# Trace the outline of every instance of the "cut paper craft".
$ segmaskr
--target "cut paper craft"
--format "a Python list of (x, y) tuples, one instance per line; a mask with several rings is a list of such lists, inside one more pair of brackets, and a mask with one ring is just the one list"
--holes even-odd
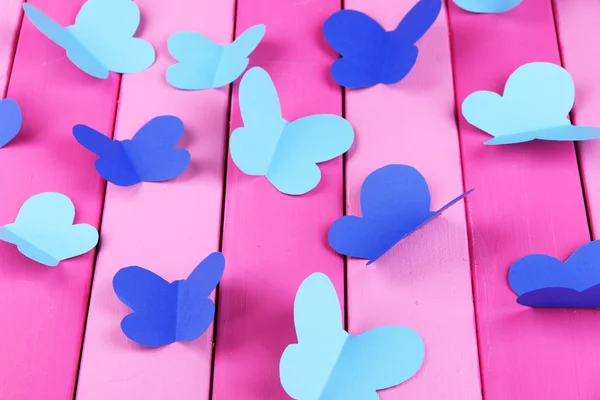
[(399, 385), (414, 376), (420, 368), (424, 359), (424, 343), (419, 334), (410, 328), (399, 326), (388, 326), (372, 329), (358, 336), (352, 335), (343, 330), (342, 315), (339, 301), (334, 287), (328, 277), (321, 273), (312, 273), (301, 285), (297, 293), (294, 304), (294, 320), (298, 343), (287, 346), (280, 359), (280, 378), (282, 386), (288, 395), (297, 400), (332, 399), (356, 400), (379, 399), (376, 391)]
[(126, 73), (138, 72), (146, 69), (154, 63), (155, 53), (151, 44), (144, 40), (133, 37), (140, 23), (140, 12), (138, 7), (132, 0), (89, 0), (84, 3), (76, 17), (75, 24), (64, 28), (41, 11), (28, 3), (23, 4), (24, 12), (37, 29), (67, 52), (67, 57), (79, 68), (91, 76), (103, 79), (109, 77), (109, 72)]
[(475, 13), (502, 13), (512, 9), (518, 5), (524, 0), (454, 0), (454, 3), (459, 7), (467, 11)]
[(184, 134), (184, 123), (176, 116), (160, 116), (154, 118), (144, 125), (134, 136), (132, 140), (112, 140), (103, 134), (85, 125), (75, 125), (72, 132), (79, 143), (99, 157), (94, 164), (97, 171), (103, 178), (112, 183), (121, 186), (130, 186), (142, 182), (157, 182), (172, 179), (183, 173), (190, 163), (191, 155), (187, 150), (174, 147)]
[(292, 195), (300, 195), (308, 192), (317, 186), (321, 178), (321, 173), (317, 163), (328, 161), (345, 153), (351, 146), (354, 140), (354, 132), (350, 123), (340, 116), (328, 114), (311, 115), (289, 122), (283, 118), (278, 96), (274, 85), (268, 73), (263, 68), (253, 67), (243, 76), (239, 89), (239, 103), (244, 126), (233, 131), (230, 141), (230, 152), (235, 165), (246, 174), (265, 177), (281, 192)]
[(535, 139), (561, 141), (578, 141), (600, 138), (600, 128), (583, 126), (572, 126), (568, 116), (574, 103), (575, 90), (573, 80), (567, 71), (558, 65), (544, 62), (536, 62), (523, 65), (516, 69), (507, 80), (503, 95), (488, 91), (477, 91), (468, 96), (462, 104), (462, 114), (470, 124), (495, 137), (484, 144), (496, 145), (527, 142)]
[(415, 168), (409, 166), (397, 164), (391, 164), (376, 170), (367, 176), (361, 187), (360, 198), (362, 217), (352, 216), (344, 216), (335, 221), (330, 228), (328, 236), (329, 244), (340, 254), (369, 260), (368, 265), (374, 262), (388, 251), (400, 241), (440, 215), (445, 210), (472, 192), (474, 189), (469, 190), (451, 201), (437, 211), (430, 211), (430, 192), (425, 179)]
[(0, 228), (0, 240), (16, 245), (19, 251), (27, 257), (39, 263), (52, 267), (56, 266), (60, 261), (85, 254), (96, 246), (99, 238), (97, 230), (89, 224), (79, 224), (73, 225), (75, 214), (75, 209), (73, 203), (66, 195), (54, 192), (46, 192), (30, 197), (22, 206), (14, 223), (8, 224)]
[(212, 323), (215, 311), (215, 304), (208, 297), (216, 287), (220, 280), (224, 271), (225, 259), (221, 253), (215, 252), (205, 258), (191, 273), (187, 279), (177, 280), (171, 283), (154, 273), (139, 266), (129, 266), (118, 271), (113, 280), (113, 288), (119, 300), (134, 311), (122, 319), (121, 326), (123, 333), (131, 340), (145, 347), (158, 347), (180, 341), (192, 341), (201, 336)]
[(22, 125), (22, 116), (20, 108), (18, 104), (14, 99), (6, 99), (0, 100), (0, 149), (6, 145), (16, 137), (20, 130)]
[(254, 25), (244, 32), (229, 45), (219, 45), (208, 38), (198, 33), (187, 31), (176, 32), (168, 38), (168, 50), (178, 63), (169, 67), (166, 74), (167, 80), (171, 85), (179, 89), (196, 90), (221, 87), (230, 84), (240, 76), (249, 64), (249, 56), (260, 43), (265, 33), (265, 25)]
[(576, 250), (564, 263), (557, 259), (548, 255), (536, 254), (526, 256), (518, 260), (511, 266), (508, 277), (510, 286), (514, 292), (518, 295), (517, 302), (522, 305), (535, 308), (600, 308), (600, 239), (588, 243)]
[(380, 83), (385, 84), (391, 84), (399, 82), (410, 72), (416, 62), (418, 54), (418, 48), (415, 44), (427, 31), (434, 23), (441, 10), (442, 0), (419, 0), (400, 22), (394, 31), (388, 32), (369, 16), (361, 12), (353, 10), (342, 10), (333, 14), (325, 21), (323, 31), (325, 38), (332, 48), (342, 57), (333, 63), (331, 69), (332, 78), (340, 85), (349, 88), (360, 88), (369, 87)]

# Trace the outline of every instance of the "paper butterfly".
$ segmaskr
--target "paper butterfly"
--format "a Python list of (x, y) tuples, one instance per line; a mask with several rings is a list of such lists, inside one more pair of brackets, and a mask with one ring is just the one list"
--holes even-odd
[(338, 219), (331, 226), (328, 237), (329, 243), (338, 253), (345, 255), (369, 260), (368, 265), (374, 262), (400, 241), (424, 225), (437, 217), (448, 208), (469, 194), (473, 189), (466, 192), (451, 201), (437, 211), (430, 211), (430, 193), (425, 179), (415, 168), (405, 165), (391, 164), (374, 171), (365, 179), (362, 185), (360, 195), (362, 218), (355, 216), (345, 216)]
[(190, 165), (191, 155), (187, 150), (174, 147), (184, 134), (183, 122), (178, 118), (173, 116), (160, 116), (154, 118), (147, 123), (135, 134), (133, 138), (120, 141), (111, 139), (99, 132), (85, 125), (76, 125), (73, 129), (73, 133), (77, 141), (83, 146), (100, 157), (94, 164), (97, 171), (103, 178), (112, 183), (121, 186), (128, 186), (143, 182), (156, 182), (168, 180), (177, 177)]
[(259, 44), (265, 33), (265, 25), (256, 25), (243, 32), (231, 45), (219, 45), (208, 38), (198, 33), (186, 31), (174, 33), (168, 40), (168, 47), (171, 54), (179, 63), (169, 67), (167, 71), (167, 79), (170, 84), (179, 89), (196, 90), (221, 87), (229, 84), (239, 77), (249, 64), (249, 56)]
[(410, 328), (398, 326), (388, 326), (372, 329), (358, 336), (352, 335), (343, 330), (341, 310), (335, 289), (328, 277), (321, 273), (314, 273), (303, 282), (298, 290), (294, 305), (294, 320), (298, 344), (289, 345), (284, 351), (280, 361), (280, 378), (282, 386), (288, 395), (297, 400), (332, 399), (357, 400), (378, 399), (377, 390), (393, 387), (411, 378), (420, 368), (424, 359), (424, 343), (419, 334)]
[(22, 116), (20, 108), (17, 102), (15, 100), (7, 99), (0, 100), (0, 148), (2, 148), (15, 138), (21, 129), (22, 123)]
[(564, 263), (557, 259), (548, 255), (534, 254), (526, 256), (516, 261), (511, 267), (509, 273), (509, 283), (513, 291), (519, 296), (517, 302), (521, 305), (538, 308), (600, 308), (600, 239), (588, 243), (576, 250)]
[(30, 197), (22, 206), (14, 223), (8, 224), (0, 228), (0, 240), (16, 245), (19, 251), (27, 257), (39, 263), (52, 267), (57, 265), (60, 261), (87, 253), (97, 245), (99, 237), (96, 229), (88, 224), (79, 224), (73, 225), (75, 214), (75, 209), (73, 203), (66, 195), (53, 192), (47, 192)]
[(467, 11), (475, 13), (502, 13), (507, 11), (515, 7), (520, 4), (524, 0), (454, 0), (454, 3), (459, 7)]
[(323, 31), (325, 38), (333, 49), (343, 57), (334, 62), (331, 68), (332, 77), (339, 85), (349, 88), (362, 88), (380, 84), (391, 84), (399, 82), (410, 72), (416, 62), (419, 50), (415, 44), (427, 31), (433, 24), (441, 10), (442, 0), (419, 0), (416, 4), (406, 15), (394, 31), (386, 32), (377, 22), (367, 15), (361, 12), (353, 10), (341, 10), (330, 16), (325, 22)]
[(122, 320), (121, 327), (124, 334), (133, 341), (145, 347), (158, 347), (179, 341), (192, 341), (201, 336), (211, 324), (215, 313), (215, 304), (208, 297), (216, 287), (223, 275), (225, 260), (221, 253), (215, 252), (205, 258), (192, 272), (187, 279), (177, 280), (170, 283), (154, 273), (139, 266), (126, 267), (118, 271), (113, 280), (113, 286), (118, 299), (134, 311)]
[(474, 92), (465, 99), (462, 105), (462, 114), (468, 122), (494, 137), (484, 143), (494, 145), (526, 142), (536, 139), (562, 141), (576, 141), (594, 139), (600, 137), (600, 128), (583, 126), (573, 126), (568, 117), (574, 102), (574, 83), (568, 72), (558, 65), (542, 62), (536, 62), (523, 65), (516, 69), (507, 80), (503, 95), (488, 91)]
[(155, 53), (151, 44), (144, 40), (133, 37), (140, 23), (140, 12), (138, 7), (132, 0), (88, 0), (81, 8), (75, 20), (75, 24), (64, 28), (41, 11), (28, 3), (23, 4), (24, 11), (34, 25), (46, 36), (62, 48), (66, 50), (68, 58), (79, 68), (90, 75), (99, 78), (108, 78), (109, 72), (126, 73), (138, 72), (146, 69), (152, 65), (155, 59)]
[(243, 76), (239, 89), (240, 108), (244, 126), (233, 131), (230, 141), (230, 153), (235, 164), (246, 174), (265, 177), (281, 192), (292, 195), (301, 195), (315, 188), (321, 179), (321, 173), (317, 163), (328, 161), (341, 155), (351, 147), (354, 139), (354, 132), (350, 123), (340, 116), (327, 114), (312, 115), (290, 122), (283, 118), (277, 93), (274, 84), (266, 71), (258, 67), (253, 67)]

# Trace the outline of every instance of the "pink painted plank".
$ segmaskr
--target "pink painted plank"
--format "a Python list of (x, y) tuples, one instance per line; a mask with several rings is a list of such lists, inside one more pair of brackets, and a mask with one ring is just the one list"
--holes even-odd
[[(468, 400), (481, 399), (466, 223), (464, 205), (460, 202), (436, 220), (403, 241), (371, 266), (365, 267), (366, 260), (348, 258), (348, 318), (350, 331), (357, 334), (381, 325), (402, 325), (411, 327), (420, 333), (425, 342), (426, 356), (423, 367), (414, 378), (401, 385), (380, 393), (381, 399), (453, 399)], [(346, 170), (347, 214), (360, 216), (360, 188), (366, 176), (374, 170), (388, 164), (406, 164), (416, 167), (426, 178), (431, 189), (433, 209), (438, 209), (463, 191), (457, 127), (453, 113), (454, 95), (446, 13), (444, 8), (433, 27), (418, 43), (420, 51), (418, 62), (406, 79), (395, 85), (380, 85), (364, 90), (346, 90), (346, 115), (356, 128), (357, 144), (348, 156)], [(392, 30), (417, 1), (413, 0), (346, 0), (345, 8), (363, 11), (378, 21), (388, 30)]]
[[(1, 151), (0, 160), (0, 225), (13, 221), (22, 203), (32, 195), (47, 191), (58, 191), (70, 197), (76, 206), (76, 223), (85, 222), (98, 226), (104, 185), (93, 169), (94, 156), (77, 144), (71, 133), (72, 126), (78, 123), (89, 124), (107, 132), (112, 132), (118, 80), (116, 75), (104, 81), (92, 78), (71, 64), (64, 51), (46, 38), (26, 19), (23, 23), (7, 95), (20, 103), (24, 117), (22, 133)], [(0, 399), (71, 399), (75, 383), (94, 258), (94, 251), (77, 258), (65, 261), (54, 269), (37, 264), (21, 255), (14, 246), (0, 242), (0, 327), (0, 360)], [(65, 26), (73, 21), (84, 0), (31, 0), (31, 4), (40, 8)]]
[(166, 44), (168, 37), (176, 31), (185, 30), (199, 31), (220, 43), (228, 43), (233, 35), (234, 17), (234, 0), (178, 0), (159, 2), (152, 0), (136, 0), (142, 12), (142, 28), (137, 35), (151, 42), (157, 51), (157, 62), (145, 72), (123, 76), (115, 132), (117, 139), (129, 139), (146, 122), (155, 116), (169, 114), (181, 117), (187, 130), (179, 146), (187, 148), (192, 156), (192, 164), (180, 177), (165, 183), (146, 183), (126, 188), (108, 184), (102, 224), (103, 245), (98, 255), (85, 338), (77, 396), (80, 400), (107, 399), (208, 399), (210, 382), (212, 354), (212, 327), (198, 340), (188, 343), (175, 343), (156, 350), (145, 349), (126, 338), (120, 328), (120, 320), (131, 311), (118, 300), (112, 289), (112, 278), (121, 267), (139, 265), (157, 273), (170, 281), (186, 277), (203, 258), (219, 248), (225, 145), (229, 99), (229, 89), (197, 91), (181, 91), (170, 86), (165, 79), (166, 68), (175, 61), (170, 57)]
[[(217, 336), (212, 400), (247, 399), (289, 399), (281, 387), (279, 379), (279, 359), (285, 347), (296, 340), (293, 324), (293, 301), (300, 283), (313, 272), (322, 271), (333, 280), (343, 305), (344, 261), (328, 247), (326, 240), (327, 231), (332, 222), (342, 214), (342, 158), (320, 164), (323, 177), (317, 188), (305, 195), (297, 197), (281, 194), (264, 178), (244, 175), (230, 160), (228, 165), (223, 248), (228, 263), (219, 290)], [(252, 56), (253, 63), (262, 66), (271, 74), (280, 96), (284, 117), (290, 120), (316, 113), (341, 114), (341, 90), (328, 76), (328, 68), (335, 56), (328, 48), (321, 34), (322, 24), (329, 15), (340, 8), (339, 0), (298, 1), (293, 0), (238, 0), (237, 34), (259, 22), (267, 25), (266, 38)], [(234, 94), (232, 109), (232, 130), (242, 125), (237, 98)]]
[(22, 4), (23, 0), (3, 0), (0, 4), (0, 88), (2, 95), (6, 91), (13, 61), (17, 37), (21, 23), (22, 9)]
[[(563, 310), (534, 310), (519, 306), (507, 283), (507, 272), (511, 264), (520, 257), (532, 253), (545, 253), (564, 259), (589, 239), (585, 210), (574, 145), (570, 143), (535, 142), (495, 147), (482, 144), (490, 137), (468, 124), (461, 115), (459, 122), (465, 185), (477, 189), (467, 201), (468, 218), (472, 249), (472, 257), (479, 345), (485, 400), (574, 399), (592, 399), (597, 397), (598, 387), (595, 371), (600, 367), (600, 349), (595, 338), (600, 325), (599, 312)], [(536, 61), (560, 62), (551, 2), (544, 0), (526, 0), (513, 10), (500, 15), (479, 15), (467, 13), (454, 5), (450, 5), (450, 21), (457, 105), (472, 91), (485, 89), (501, 92), (509, 75), (521, 64)]]
[[(600, 66), (600, 47), (594, 45), (590, 39), (600, 34), (600, 3), (583, 0), (554, 0), (555, 10), (564, 67), (568, 70), (573, 78), (576, 90), (575, 105), (572, 114), (573, 122), (578, 125), (600, 126), (600, 115), (597, 110), (600, 105), (600, 76), (597, 71)], [(593, 229), (594, 238), (600, 237), (600, 174), (600, 141), (595, 140), (578, 143), (580, 161), (587, 197), (589, 218)]]

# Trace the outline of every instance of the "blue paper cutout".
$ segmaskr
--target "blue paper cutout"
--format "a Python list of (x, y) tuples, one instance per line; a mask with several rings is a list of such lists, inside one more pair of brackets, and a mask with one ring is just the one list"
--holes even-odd
[(475, 13), (502, 13), (512, 9), (518, 5), (524, 0), (454, 0), (454, 3), (459, 7), (467, 11)]
[(378, 399), (376, 391), (398, 385), (414, 376), (420, 368), (424, 359), (424, 343), (419, 334), (410, 328), (399, 326), (388, 326), (372, 329), (358, 336), (352, 335), (343, 330), (341, 310), (335, 289), (328, 277), (321, 273), (312, 273), (301, 285), (296, 296), (294, 306), (294, 321), (298, 343), (287, 346), (280, 359), (280, 378), (282, 386), (288, 395), (297, 400), (330, 399), (359, 400)]
[(564, 263), (553, 257), (547, 255), (537, 254), (528, 255), (518, 260), (511, 266), (508, 277), (511, 288), (519, 297), (516, 302), (526, 306), (540, 308), (600, 308), (600, 240), (595, 240), (584, 245), (575, 251)]
[(28, 3), (23, 4), (24, 11), (36, 28), (58, 45), (66, 50), (68, 58), (80, 69), (92, 76), (104, 79), (109, 76), (109, 72), (126, 73), (138, 72), (146, 69), (154, 63), (155, 53), (151, 44), (143, 39), (133, 37), (140, 23), (140, 12), (138, 7), (132, 0), (88, 0), (81, 8), (75, 20), (75, 24), (64, 28), (41, 11)]
[(467, 122), (495, 137), (484, 143), (493, 145), (527, 142), (535, 139), (561, 141), (576, 141), (600, 138), (600, 128), (583, 126), (573, 126), (568, 117), (574, 102), (575, 94), (573, 80), (567, 71), (558, 65), (542, 62), (536, 62), (523, 65), (516, 69), (507, 80), (503, 95), (488, 91), (477, 91), (468, 96), (462, 104), (462, 112)]
[(166, 76), (169, 83), (178, 89), (197, 90), (222, 87), (231, 83), (239, 77), (249, 64), (249, 56), (260, 43), (265, 33), (265, 25), (260, 24), (249, 28), (244, 32), (229, 45), (219, 45), (208, 38), (198, 33), (187, 31), (176, 32), (168, 38), (168, 47), (171, 54), (178, 62), (168, 68)]
[(56, 266), (60, 261), (87, 253), (97, 245), (99, 237), (96, 228), (88, 224), (79, 224), (73, 225), (75, 214), (75, 209), (71, 200), (64, 194), (53, 192), (45, 192), (31, 197), (22, 205), (14, 223), (8, 224), (0, 228), (0, 240), (16, 245), (19, 251), (27, 257), (39, 263), (52, 267)]
[(160, 347), (174, 342), (195, 340), (205, 332), (213, 321), (216, 305), (208, 297), (216, 287), (220, 280), (224, 271), (225, 259), (221, 253), (215, 252), (205, 258), (192, 272), (187, 279), (177, 280), (170, 283), (154, 273), (139, 266), (129, 266), (118, 271), (113, 280), (113, 288), (118, 298), (134, 312), (124, 317), (121, 323), (122, 332), (131, 340), (145, 347)]
[(121, 186), (130, 186), (142, 182), (157, 182), (172, 179), (183, 173), (190, 163), (191, 155), (186, 149), (174, 148), (183, 135), (184, 131), (183, 121), (174, 116), (160, 116), (154, 118), (145, 124), (134, 136), (131, 140), (113, 140), (99, 132), (85, 125), (77, 125), (72, 129), (77, 142), (100, 157), (94, 164), (97, 171), (103, 178), (112, 183)]
[(406, 165), (393, 164), (377, 169), (366, 177), (361, 188), (360, 196), (362, 217), (352, 216), (344, 216), (335, 221), (330, 228), (328, 236), (329, 244), (340, 254), (369, 260), (368, 265), (374, 262), (388, 251), (400, 241), (429, 222), (438, 217), (441, 213), (473, 191), (474, 189), (469, 190), (451, 201), (437, 211), (430, 211), (430, 193), (425, 178), (414, 168)]
[(410, 72), (416, 62), (419, 50), (415, 44), (427, 31), (434, 23), (441, 10), (442, 0), (419, 0), (400, 22), (396, 29), (387, 33), (378, 23), (369, 16), (361, 12), (353, 10), (341, 10), (331, 15), (325, 22), (323, 30), (325, 38), (333, 49), (343, 57), (332, 63), (331, 72), (332, 76), (339, 85), (349, 88), (362, 88), (380, 84), (391, 84), (399, 82)]
[(0, 149), (6, 145), (16, 137), (20, 130), (22, 125), (22, 116), (20, 108), (18, 104), (15, 100), (7, 98), (7, 99), (0, 100)]
[(321, 177), (320, 169), (316, 164), (330, 160), (343, 154), (350, 148), (354, 140), (354, 132), (350, 123), (340, 116), (328, 114), (311, 115), (289, 122), (283, 118), (276, 89), (268, 73), (263, 68), (253, 67), (242, 78), (239, 90), (240, 108), (244, 126), (233, 131), (230, 141), (230, 152), (234, 162), (240, 170), (249, 175), (264, 176), (281, 192), (292, 195), (301, 195), (316, 187)]

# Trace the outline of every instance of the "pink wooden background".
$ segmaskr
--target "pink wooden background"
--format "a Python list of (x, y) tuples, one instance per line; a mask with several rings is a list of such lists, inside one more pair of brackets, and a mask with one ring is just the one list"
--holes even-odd
[[(380, 399), (519, 400), (596, 400), (600, 398), (600, 312), (585, 310), (533, 310), (519, 306), (507, 283), (507, 270), (517, 258), (536, 251), (565, 258), (597, 234), (600, 221), (600, 143), (534, 143), (495, 147), (482, 145), (487, 136), (456, 115), (456, 108), (470, 92), (484, 89), (501, 91), (508, 76), (519, 65), (534, 61), (563, 62), (576, 84), (575, 124), (600, 126), (600, 24), (600, 6), (589, 0), (525, 0), (517, 9), (496, 16), (465, 13), (449, 1), (430, 31), (419, 41), (420, 55), (414, 70), (401, 84), (342, 92), (327, 72), (336, 55), (325, 42), (321, 30), (324, 19), (342, 7), (341, 0), (135, 0), (143, 15), (138, 35), (154, 44), (158, 61), (144, 72), (99, 81), (74, 68), (63, 52), (22, 17), (21, 0), (0, 0), (0, 87), (4, 95), (18, 101), (24, 113), (23, 132), (0, 152), (0, 225), (12, 222), (21, 204), (30, 196), (47, 190), (66, 193), (76, 205), (76, 221), (98, 225), (101, 237), (98, 250), (49, 268), (31, 262), (10, 245), (0, 242), (0, 400), (44, 400), (288, 399), (278, 380), (279, 357), (287, 344), (294, 342), (293, 301), (298, 285), (313, 271), (326, 272), (337, 288), (349, 331), (356, 334), (383, 324), (406, 325), (418, 331), (425, 339), (426, 361), (416, 376), (398, 387), (380, 392)], [(165, 69), (174, 62), (165, 45), (170, 33), (194, 29), (223, 44), (258, 22), (266, 25), (268, 33), (250, 60), (270, 72), (280, 96), (284, 117), (290, 120), (318, 112), (344, 115), (355, 126), (356, 142), (346, 156), (321, 165), (322, 181), (314, 191), (299, 197), (280, 194), (263, 178), (244, 175), (227, 156), (227, 135), (241, 123), (236, 87), (190, 92), (173, 89), (165, 80)], [(171, 280), (184, 278), (207, 254), (221, 249), (227, 258), (225, 274), (216, 293), (218, 311), (214, 326), (197, 341), (150, 350), (132, 343), (120, 332), (120, 319), (129, 312), (112, 291), (112, 277), (122, 266), (141, 265)], [(365, 175), (389, 162), (417, 166), (429, 183), (435, 209), (468, 188), (476, 191), (368, 268), (362, 260), (345, 260), (328, 247), (326, 236), (330, 225), (339, 215), (359, 213), (358, 194)], [(85, 123), (112, 137), (127, 139), (153, 116), (173, 114), (181, 118), (187, 130), (180, 144), (192, 153), (192, 166), (174, 181), (123, 188), (105, 183), (92, 168), (95, 157), (76, 143), (70, 130), (75, 123)], [(362, 10), (391, 30), (417, 0), (345, 0), (344, 8)], [(71, 24), (84, 0), (28, 0), (64, 25)]]

